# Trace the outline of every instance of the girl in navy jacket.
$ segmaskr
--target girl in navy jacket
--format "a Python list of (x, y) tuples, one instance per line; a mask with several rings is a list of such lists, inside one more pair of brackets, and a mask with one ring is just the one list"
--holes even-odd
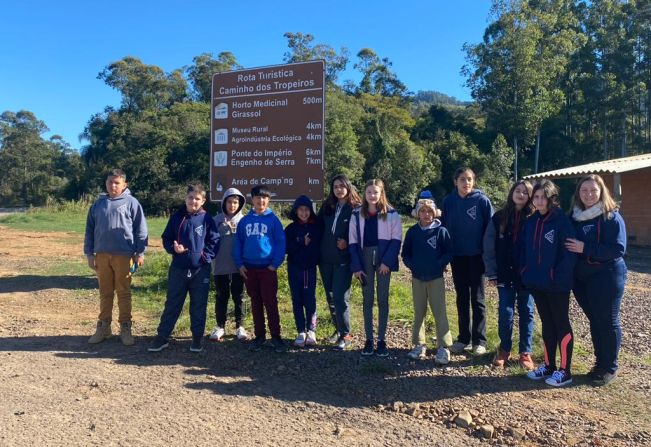
[[(384, 183), (377, 178), (366, 183), (362, 207), (353, 211), (349, 233), (349, 248), (351, 255), (351, 272), (362, 283), (363, 303), (363, 310), (366, 340), (362, 355), (377, 355), (383, 357), (388, 356), (385, 336), (389, 312), (389, 289), (391, 272), (398, 270), (399, 263), (398, 258), (402, 237), (402, 228), (399, 214), (391, 206), (386, 197)], [(375, 285), (377, 277), (378, 326), (377, 349), (374, 350), (373, 329), (373, 305), (375, 298)]]
[[(569, 299), (573, 278), (573, 271), (576, 260), (576, 255), (568, 251), (564, 245), (566, 238), (574, 238), (574, 230), (568, 218), (559, 207), (557, 187), (550, 180), (544, 180), (533, 187), (533, 204), (536, 211), (526, 222), (520, 250), (521, 254), (520, 264), (522, 281), (525, 287), (531, 291), (541, 320), (544, 345), (544, 363), (534, 370), (528, 373), (527, 377), (533, 380), (545, 379), (546, 384), (558, 387), (572, 383), (571, 364), (573, 345), (573, 334), (569, 318)], [(560, 350), (560, 367), (556, 369), (556, 354), (557, 346)]]
[(484, 233), (493, 213), (491, 202), (483, 192), (474, 188), (476, 179), (475, 173), (469, 168), (461, 167), (456, 170), (454, 176), (455, 190), (444, 199), (442, 207), (442, 224), (450, 233), (454, 247), (454, 257), (451, 262), (452, 273), (455, 290), (458, 315), (459, 334), (457, 339), (450, 348), (452, 352), (458, 354), (472, 347), (475, 354), (486, 354), (486, 316), (483, 274), (485, 270), (482, 257)]
[(306, 196), (302, 195), (295, 200), (290, 216), (293, 222), (285, 228), (288, 280), (291, 293), (294, 317), (297, 330), (297, 335), (294, 345), (299, 347), (316, 345), (316, 267), (319, 261), (320, 249), (321, 229), (313, 209), (312, 201)]
[(498, 318), (498, 331), (500, 342), (493, 365), (505, 367), (510, 359), (513, 326), (516, 302), (519, 319), (519, 365), (527, 370), (532, 370), (535, 366), (531, 357), (534, 322), (534, 302), (530, 292), (522, 287), (516, 263), (518, 255), (516, 248), (518, 239), (524, 227), (525, 221), (534, 210), (531, 202), (532, 184), (526, 180), (520, 180), (511, 187), (505, 207), (493, 216), (484, 236), (484, 247), (483, 258), (489, 283), (497, 287), (499, 299)]
[(619, 318), (620, 308), (627, 276), (627, 269), (623, 257), (626, 251), (626, 231), (624, 221), (602, 178), (598, 175), (592, 174), (580, 179), (574, 195), (572, 219), (576, 232), (576, 238), (567, 239), (566, 246), (569, 251), (578, 254), (578, 260), (574, 272), (574, 295), (589, 321), (596, 362), (589, 375), (595, 385), (606, 385), (616, 377), (618, 366), (617, 360), (622, 336)]

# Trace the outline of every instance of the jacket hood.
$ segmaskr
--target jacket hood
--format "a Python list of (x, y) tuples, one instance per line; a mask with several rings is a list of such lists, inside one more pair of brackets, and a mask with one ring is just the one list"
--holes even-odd
[(236, 196), (239, 198), (239, 205), (237, 210), (235, 214), (237, 214), (241, 211), (245, 204), (246, 200), (245, 196), (236, 188), (229, 188), (224, 193), (221, 205), (222, 214), (227, 215), (225, 208), (226, 200), (229, 198), (227, 197)]
[(131, 195), (129, 188), (127, 187), (121, 194), (114, 198), (111, 198), (108, 193), (102, 193), (100, 194), (100, 198), (104, 198), (108, 200), (119, 200)]
[(300, 206), (306, 206), (310, 211), (310, 216), (307, 222), (313, 222), (317, 219), (313, 208), (313, 204), (310, 198), (305, 195), (301, 195), (295, 200), (290, 213), (289, 216), (293, 221), (298, 221), (297, 210)]

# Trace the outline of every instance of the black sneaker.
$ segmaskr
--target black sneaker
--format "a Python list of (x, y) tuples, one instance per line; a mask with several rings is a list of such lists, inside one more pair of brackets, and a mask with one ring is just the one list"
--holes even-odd
[(275, 352), (279, 353), (286, 352), (287, 350), (287, 345), (285, 344), (280, 336), (272, 336), (271, 341), (271, 343), (273, 347)]
[(167, 339), (159, 335), (157, 335), (148, 349), (149, 352), (159, 352), (165, 349), (169, 346), (169, 343)]
[(192, 341), (190, 347), (190, 351), (195, 353), (200, 352), (203, 350), (203, 336), (193, 336)]
[(259, 336), (261, 337), (255, 337), (255, 338), (251, 343), (249, 347), (249, 351), (254, 352), (260, 351), (264, 345), (266, 340), (264, 336)]
[(605, 386), (614, 380), (617, 376), (617, 372), (612, 373), (607, 371), (608, 372), (599, 373), (595, 374), (592, 378), (592, 386)]
[(374, 345), (373, 340), (366, 340), (365, 345), (361, 353), (362, 356), (370, 356), (374, 354)]
[(379, 357), (386, 357), (390, 354), (386, 346), (386, 342), (383, 340), (378, 340), (377, 345), (377, 349), (376, 347), (375, 354)]

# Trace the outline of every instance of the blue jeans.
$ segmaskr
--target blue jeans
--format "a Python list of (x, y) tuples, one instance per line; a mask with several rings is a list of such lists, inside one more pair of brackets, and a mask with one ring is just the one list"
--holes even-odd
[(186, 296), (189, 292), (190, 298), (190, 305), (189, 309), (191, 322), (192, 337), (203, 337), (205, 329), (208, 297), (210, 285), (210, 264), (206, 264), (195, 270), (181, 269), (170, 266), (168, 274), (168, 287), (165, 305), (157, 331), (159, 335), (166, 339), (170, 337), (182, 310)]
[(528, 291), (522, 290), (518, 290), (512, 287), (498, 287), (499, 302), (498, 325), (498, 334), (500, 338), (500, 348), (506, 352), (510, 352), (512, 348), (512, 334), (515, 305), (517, 300), (519, 320), (519, 353), (532, 353), (532, 341), (534, 326), (534, 300)]
[(620, 260), (587, 278), (575, 278), (573, 292), (578, 303), (583, 310), (590, 324), (590, 328), (596, 362), (596, 367), (599, 371), (614, 373), (618, 368), (618, 356), (621, 345), (622, 334), (620, 322), (620, 309), (624, 291), (624, 287), (627, 277), (627, 269), (624, 261)]

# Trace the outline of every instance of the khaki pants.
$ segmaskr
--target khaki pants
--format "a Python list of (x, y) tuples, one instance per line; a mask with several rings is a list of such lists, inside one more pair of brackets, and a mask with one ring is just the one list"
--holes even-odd
[(428, 302), (434, 316), (436, 328), (437, 340), (437, 347), (448, 347), (452, 345), (452, 337), (449, 328), (446, 307), (444, 282), (443, 278), (439, 278), (429, 281), (423, 281), (413, 278), (412, 281), (412, 288), (414, 311), (414, 322), (412, 334), (412, 343), (415, 345), (426, 344), (424, 321), (427, 310)]
[(100, 302), (100, 313), (98, 319), (105, 321), (112, 321), (112, 314), (114, 295), (117, 294), (119, 313), (119, 323), (130, 322), (132, 307), (130, 286), (131, 284), (130, 261), (130, 256), (114, 255), (107, 253), (97, 253), (95, 260), (97, 269), (97, 275), (99, 284)]

